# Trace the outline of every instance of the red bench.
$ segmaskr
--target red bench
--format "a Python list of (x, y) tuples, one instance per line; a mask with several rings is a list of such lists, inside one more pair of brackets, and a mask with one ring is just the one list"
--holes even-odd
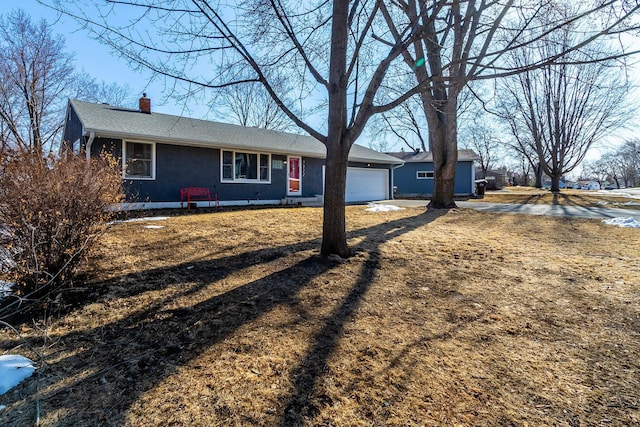
[[(181, 204), (181, 208), (186, 200), (188, 210), (191, 206), (191, 202), (197, 200), (208, 201), (209, 207), (211, 207), (212, 196), (209, 188), (203, 187), (189, 187), (185, 188), (180, 189)], [(218, 200), (217, 193), (213, 193), (213, 200), (217, 208), (219, 205)]]

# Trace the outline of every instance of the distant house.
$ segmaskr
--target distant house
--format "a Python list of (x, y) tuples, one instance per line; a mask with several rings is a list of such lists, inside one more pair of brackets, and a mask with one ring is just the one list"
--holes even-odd
[(596, 181), (587, 181), (582, 183), (581, 184), (581, 189), (584, 190), (600, 190), (601, 188), (600, 183), (599, 183)]
[[(549, 180), (545, 181), (544, 180), (543, 187), (546, 189), (550, 189), (552, 184), (553, 183)], [(560, 180), (559, 183), (559, 187), (560, 189), (564, 189), (568, 188), (567, 184), (564, 181)]]
[[(408, 197), (428, 197), (432, 195), (434, 190), (434, 175), (433, 158), (431, 152), (407, 151), (386, 153), (404, 162), (403, 166), (393, 170), (393, 181), (395, 188), (395, 194), (397, 198)], [(454, 194), (458, 196), (467, 196), (475, 193), (475, 161), (479, 160), (479, 156), (471, 150), (464, 149), (458, 151), (458, 159), (454, 187)]]
[[(167, 208), (180, 206), (180, 189), (186, 187), (204, 187), (217, 194), (220, 205), (270, 204), (295, 203), (312, 200), (323, 201), (326, 147), (314, 137), (151, 112), (149, 98), (142, 97), (139, 110), (73, 100), (68, 102), (62, 142), (74, 152), (84, 151), (89, 158), (105, 150), (111, 152), (121, 161), (130, 208)], [(402, 165), (403, 160), (354, 144), (350, 151), (346, 190), (346, 202), (360, 202), (389, 199), (392, 195), (392, 168)]]

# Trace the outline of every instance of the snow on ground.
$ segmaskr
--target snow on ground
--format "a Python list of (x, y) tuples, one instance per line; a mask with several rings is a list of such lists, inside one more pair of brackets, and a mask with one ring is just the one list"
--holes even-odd
[(0, 396), (17, 385), (25, 379), (31, 376), (35, 370), (33, 363), (30, 359), (20, 355), (0, 355)]
[(137, 222), (146, 221), (160, 221), (169, 219), (169, 217), (165, 216), (158, 216), (154, 217), (148, 217), (134, 218), (126, 220), (116, 220), (111, 222), (110, 224), (117, 223)]
[[(116, 220), (109, 223), (109, 225), (117, 223), (137, 222), (156, 221), (162, 221), (170, 218), (166, 216), (157, 216), (155, 217), (148, 217), (134, 218), (126, 220)], [(156, 225), (147, 225), (143, 228), (152, 229), (158, 229), (163, 228), (166, 226)]]
[[(7, 269), (13, 268), (14, 264), (12, 257), (12, 250), (4, 244), (0, 248), (0, 271)], [(0, 238), (3, 242), (10, 240), (11, 234), (8, 228), (4, 225), (0, 225)]]
[(636, 188), (631, 188), (627, 189), (605, 190), (595, 191), (594, 194), (611, 196), (610, 195), (635, 199), (640, 199), (640, 189)]
[(618, 227), (635, 228), (640, 228), (640, 222), (631, 217), (627, 218), (614, 218), (603, 220), (602, 222), (606, 224), (620, 226)]
[(368, 207), (364, 210), (371, 212), (381, 212), (394, 211), (403, 210), (404, 208), (399, 207), (392, 205), (388, 205), (372, 203), (368, 203)]
[(4, 297), (10, 295), (12, 291), (13, 283), (0, 280), (0, 300)]

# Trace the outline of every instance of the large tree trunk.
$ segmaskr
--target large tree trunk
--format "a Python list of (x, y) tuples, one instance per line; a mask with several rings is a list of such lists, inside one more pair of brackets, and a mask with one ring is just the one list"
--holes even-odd
[(542, 178), (543, 174), (543, 167), (541, 163), (538, 163), (536, 169), (535, 173), (536, 171), (535, 179), (536, 177), (535, 184), (535, 188), (541, 189), (543, 186)]
[(455, 172), (457, 161), (457, 146), (455, 137), (446, 133), (440, 136), (444, 141), (434, 144), (432, 151), (434, 164), (434, 171), (435, 185), (432, 197), (428, 207), (434, 209), (446, 209), (455, 208), (456, 204), (454, 198)]
[(345, 148), (349, 145), (346, 141), (334, 140), (329, 139), (327, 143), (327, 153), (325, 175), (324, 210), (323, 225), (323, 235), (321, 249), (321, 254), (324, 255), (336, 254), (344, 258), (350, 257), (351, 252), (347, 244), (346, 235), (345, 212), (345, 200), (346, 178), (349, 148)]
[(336, 254), (345, 258), (351, 255), (346, 239), (345, 214), (345, 199), (346, 177), (348, 162), (348, 155), (353, 142), (347, 135), (347, 108), (346, 91), (347, 83), (346, 71), (347, 55), (349, 2), (343, 1), (333, 1), (332, 32), (328, 95), (329, 104), (328, 123), (328, 130), (326, 144), (327, 153), (326, 158), (323, 233), (321, 251), (322, 255)]
[(432, 105), (431, 114), (428, 114), (430, 133), (429, 143), (433, 158), (435, 185), (433, 194), (428, 207), (432, 209), (448, 209), (457, 207), (454, 198), (455, 172), (458, 158), (457, 143), (457, 97), (451, 96), (441, 104), (442, 110)]
[(560, 188), (559, 185), (560, 181), (560, 177), (555, 175), (551, 177), (551, 192), (557, 193), (560, 192)]

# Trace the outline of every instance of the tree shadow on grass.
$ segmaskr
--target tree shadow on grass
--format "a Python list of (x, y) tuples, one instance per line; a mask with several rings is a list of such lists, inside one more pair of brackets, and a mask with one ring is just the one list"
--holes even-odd
[[(143, 394), (170, 376), (183, 366), (242, 327), (280, 306), (296, 306), (297, 295), (312, 283), (315, 278), (339, 266), (342, 260), (313, 254), (305, 256), (286, 268), (186, 307), (168, 308), (175, 300), (193, 294), (228, 276), (245, 268), (317, 248), (320, 240), (316, 239), (305, 242), (248, 252), (221, 259), (178, 265), (181, 274), (176, 274), (176, 266), (143, 271), (148, 284), (128, 294), (126, 287), (120, 291), (123, 298), (163, 286), (185, 285), (185, 289), (159, 299), (119, 320), (92, 328), (71, 332), (52, 338), (72, 346), (84, 345), (77, 352), (48, 363), (41, 374), (45, 381), (50, 373), (48, 384), (41, 388), (39, 399), (62, 413), (68, 412), (67, 425), (123, 425), (129, 409)], [(313, 409), (309, 401), (324, 366), (340, 340), (344, 327), (373, 283), (380, 266), (380, 244), (426, 225), (447, 212), (436, 211), (349, 232), (349, 238), (365, 238), (357, 247), (363, 247), (368, 257), (356, 282), (314, 337), (308, 353), (293, 371), (291, 379), (294, 385), (281, 418), (281, 425), (296, 425)], [(140, 273), (116, 277), (96, 286), (115, 286), (140, 277)], [(5, 410), (0, 415), (0, 422), (21, 424), (9, 415), (17, 411)], [(33, 414), (32, 407), (25, 400), (21, 409), (27, 421)], [(89, 397), (83, 387), (92, 383)], [(172, 275), (172, 281), (161, 280), (167, 274)], [(114, 295), (97, 300), (104, 303)], [(18, 391), (7, 396), (19, 398)]]
[[(305, 358), (293, 372), (292, 379), (295, 386), (287, 404), (286, 403), (280, 426), (294, 426), (303, 424), (305, 418), (315, 416), (319, 410), (312, 402), (312, 397), (317, 386), (317, 382), (342, 335), (346, 323), (351, 319), (366, 293), (374, 282), (376, 274), (380, 267), (380, 256), (379, 247), (380, 241), (373, 241), (374, 249), (368, 252), (368, 258), (363, 265), (362, 271), (355, 285), (329, 317), (324, 327), (320, 329), (313, 339), (313, 345)], [(422, 221), (418, 224), (402, 221), (386, 224), (385, 240), (389, 240), (399, 237), (408, 232), (433, 220), (447, 212), (433, 209), (431, 215), (426, 223)], [(362, 244), (368, 246), (366, 240), (373, 240), (376, 234), (366, 235), (365, 240)]]

